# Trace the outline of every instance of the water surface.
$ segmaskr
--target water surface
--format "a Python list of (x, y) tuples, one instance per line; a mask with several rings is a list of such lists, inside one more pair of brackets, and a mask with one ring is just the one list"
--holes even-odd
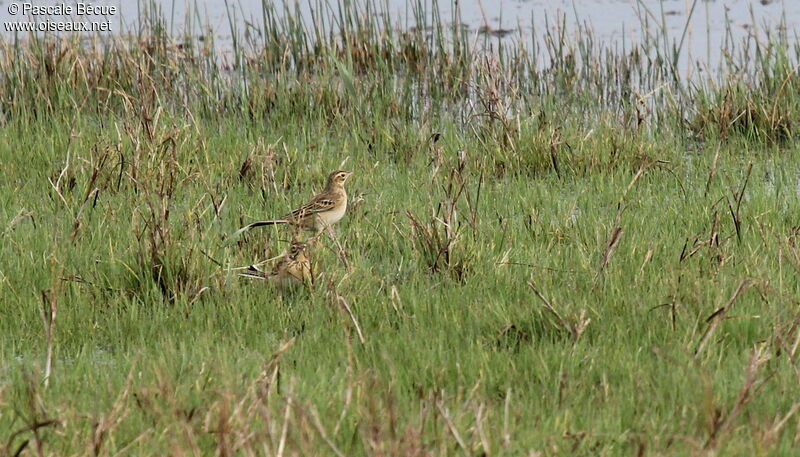
[[(685, 69), (698, 62), (700, 68), (715, 68), (720, 59), (720, 50), (727, 40), (737, 41), (747, 38), (766, 40), (768, 35), (784, 29), (790, 37), (795, 37), (800, 23), (800, 1), (760, 0), (586, 0), (473, 0), (445, 1), (426, 0), (425, 11), (431, 11), (436, 4), (444, 21), (449, 22), (457, 16), (477, 38), (486, 37), (507, 43), (539, 41), (545, 31), (564, 27), (567, 36), (575, 33), (579, 26), (591, 31), (596, 41), (620, 49), (629, 49), (632, 43), (639, 42), (665, 28), (670, 41), (683, 42), (681, 64)], [(260, 28), (262, 23), (262, 0), (155, 0), (173, 32), (182, 31), (187, 22), (198, 36), (212, 32), (222, 48), (231, 46), (231, 25), (241, 32), (250, 27)], [(82, 17), (78, 20), (108, 20), (114, 33), (134, 30), (143, 2), (112, 0), (96, 0), (88, 4), (118, 7), (118, 13), (110, 17)], [(382, 7), (398, 28), (416, 27), (410, 1), (402, 0), (387, 0)], [(2, 0), (0, 22), (30, 20), (20, 15), (13, 16), (8, 13), (10, 4), (54, 5), (62, 2), (35, 0), (26, 2)], [(312, 11), (326, 2), (299, 0), (288, 0), (290, 5), (297, 6), (303, 17), (310, 21)], [(332, 6), (322, 7), (326, 15), (335, 15), (335, 0)], [(7, 38), (13, 34), (4, 29), (0, 33)]]

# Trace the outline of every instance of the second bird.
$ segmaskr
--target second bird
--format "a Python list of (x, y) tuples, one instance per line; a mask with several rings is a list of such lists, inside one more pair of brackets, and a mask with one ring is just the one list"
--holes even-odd
[(280, 258), (280, 259), (269, 272), (262, 271), (256, 265), (251, 265), (246, 273), (240, 273), (241, 276), (259, 279), (264, 279), (273, 282), (281, 288), (289, 288), (294, 286), (303, 284), (308, 285), (312, 284), (313, 278), (311, 262), (307, 254), (307, 244), (293, 240), (289, 248)]
[(307, 230), (314, 230), (319, 233), (341, 220), (347, 209), (347, 196), (344, 185), (353, 172), (340, 170), (336, 170), (329, 174), (325, 189), (314, 197), (306, 204), (279, 219), (260, 221), (254, 222), (243, 227), (233, 234), (233, 238), (250, 229), (256, 227), (279, 224), (293, 224)]

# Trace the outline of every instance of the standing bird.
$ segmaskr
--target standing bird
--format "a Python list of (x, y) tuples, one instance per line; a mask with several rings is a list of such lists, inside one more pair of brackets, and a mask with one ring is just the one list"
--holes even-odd
[(280, 224), (292, 224), (307, 230), (315, 230), (319, 233), (341, 220), (347, 210), (347, 196), (344, 185), (353, 172), (340, 170), (336, 170), (329, 174), (325, 189), (314, 197), (306, 204), (279, 219), (254, 222), (243, 227), (232, 235), (236, 237), (248, 230), (255, 227)]
[(297, 285), (308, 284), (312, 284), (312, 271), (311, 262), (306, 252), (308, 246), (304, 243), (293, 240), (288, 250), (282, 255), (280, 259), (269, 272), (260, 270), (256, 265), (249, 266), (248, 271), (239, 275), (251, 278), (267, 280), (275, 284), (280, 288), (290, 288)]

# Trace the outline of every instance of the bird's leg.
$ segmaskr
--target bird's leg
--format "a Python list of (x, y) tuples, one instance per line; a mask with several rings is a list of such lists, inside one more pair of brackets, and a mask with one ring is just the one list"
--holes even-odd
[(328, 224), (324, 224), (325, 226), (322, 230), (326, 231), (329, 236), (337, 247), (340, 259), (346, 270), (351, 270), (347, 259), (346, 253), (343, 248), (339, 241), (333, 228)]

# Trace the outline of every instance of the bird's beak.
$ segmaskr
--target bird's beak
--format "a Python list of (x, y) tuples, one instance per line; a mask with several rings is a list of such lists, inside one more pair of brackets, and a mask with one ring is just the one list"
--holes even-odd
[(349, 177), (355, 172), (349, 171), (345, 173), (347, 173), (347, 177), (349, 180)]

